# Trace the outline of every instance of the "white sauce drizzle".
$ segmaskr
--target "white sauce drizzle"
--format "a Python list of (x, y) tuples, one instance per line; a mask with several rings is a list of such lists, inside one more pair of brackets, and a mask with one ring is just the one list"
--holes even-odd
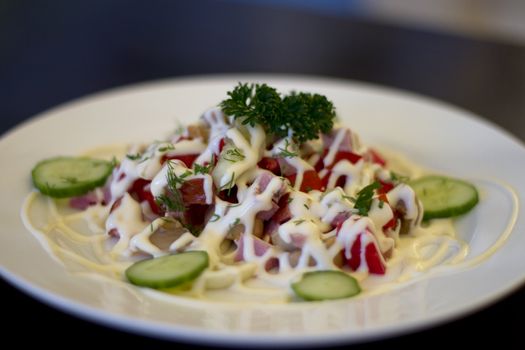
[[(233, 126), (219, 109), (210, 109), (201, 118), (210, 127), (209, 140), (176, 138), (177, 143), (157, 142), (145, 149), (141, 159), (124, 159), (113, 175), (110, 187), (113, 202), (120, 197), (120, 204), (109, 213), (109, 206), (97, 205), (79, 213), (64, 213), (63, 204), (52, 200), (43, 201), (40, 195), (33, 193), (27, 198), (22, 209), (24, 224), (45, 243), (52, 254), (65, 263), (108, 274), (119, 279), (124, 268), (138, 255), (145, 253), (154, 257), (187, 250), (205, 250), (209, 253), (210, 267), (195, 282), (186, 294), (196, 298), (207, 298), (214, 295), (221, 299), (230, 294), (229, 299), (234, 301), (237, 295), (251, 294), (283, 303), (290, 298), (289, 282), (306, 271), (318, 269), (338, 269), (334, 259), (342, 251), (347, 260), (352, 258), (351, 245), (359, 238), (362, 248), (373, 243), (380, 252), (393, 252), (392, 258), (386, 261), (380, 256), (389, 271), (385, 277), (374, 276), (371, 280), (404, 281), (435, 266), (458, 264), (468, 255), (468, 246), (456, 238), (451, 220), (434, 221), (427, 227), (420, 227), (421, 207), (411, 187), (400, 183), (387, 194), (388, 203), (395, 208), (402, 204), (405, 219), (410, 222), (411, 234), (399, 237), (399, 223), (395, 229), (384, 231), (383, 227), (395, 216), (391, 208), (377, 199), (373, 199), (368, 216), (358, 216), (349, 198), (378, 177), (383, 180), (389, 179), (389, 173), (378, 165), (361, 159), (354, 164), (345, 160), (339, 161), (331, 170), (326, 193), (315, 191), (299, 192), (305, 170), (312, 170), (316, 161), (308, 162), (299, 157), (287, 157), (283, 160), (297, 171), (294, 189), (289, 188), (288, 181), (256, 166), (265, 152), (265, 131), (259, 126)], [(141, 205), (125, 191), (139, 178), (151, 180), (150, 192), (157, 197), (165, 192), (169, 167), (179, 177), (190, 172), (186, 179), (203, 179), (206, 203), (213, 204), (213, 218), (198, 237), (186, 232), (179, 234), (164, 251), (154, 244), (153, 236), (167, 224), (164, 219), (145, 220)], [(272, 209), (276, 201), (285, 191), (290, 193), (289, 209), (291, 218), (277, 228), (278, 244), (271, 245), (254, 235), (258, 214)], [(323, 160), (325, 165), (331, 165), (342, 142), (349, 140), (349, 151), (360, 151), (357, 136), (348, 129), (339, 128)], [(207, 165), (216, 155), (220, 159), (212, 174), (194, 174), (182, 161), (174, 160), (161, 164), (162, 157), (199, 153), (196, 164)], [(227, 185), (237, 187), (238, 204), (227, 203), (214, 194), (214, 185), (220, 189)], [(219, 150), (223, 139), (243, 155), (235, 161), (227, 161)], [(366, 285), (368, 273), (364, 248), (360, 250), (360, 266), (353, 275)], [(292, 142), (290, 138), (276, 143), (271, 154), (275, 157)], [(225, 239), (237, 245), (237, 252), (222, 252)], [(114, 230), (118, 232), (117, 243), (109, 244), (106, 233)], [(332, 222), (342, 215), (346, 216), (339, 229), (334, 229)], [(238, 238), (228, 236), (235, 226), (243, 229)], [(335, 187), (339, 176), (346, 176), (345, 188)], [(44, 224), (37, 224), (38, 211), (45, 212)], [(88, 227), (84, 231), (76, 227), (83, 222)], [(74, 241), (82, 250), (63, 242)], [(273, 268), (267, 268), (271, 261), (277, 262)], [(138, 152), (141, 148), (135, 147), (130, 152)]]

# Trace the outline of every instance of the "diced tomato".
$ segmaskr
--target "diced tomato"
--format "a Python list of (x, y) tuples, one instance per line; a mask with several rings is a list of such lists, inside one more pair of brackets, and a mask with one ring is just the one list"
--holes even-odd
[(315, 168), (318, 172), (324, 168), (331, 169), (339, 162), (343, 160), (348, 160), (350, 163), (355, 164), (362, 158), (362, 156), (358, 154), (352, 152), (346, 151), (337, 151), (334, 158), (333, 162), (328, 166), (324, 166), (324, 159), (326, 155), (328, 152), (328, 150), (325, 150), (322, 157), (321, 157), (317, 163), (316, 162)]
[(392, 183), (385, 182), (381, 180), (378, 180), (378, 181), (381, 185), (381, 186), (377, 191), (378, 194), (385, 194), (387, 193), (394, 188), (394, 184)]
[(183, 162), (190, 169), (193, 165), (194, 161), (198, 158), (199, 154), (192, 154), (190, 155), (173, 155), (175, 156), (164, 155), (161, 159), (161, 164), (162, 164), (167, 160), (179, 160)]
[(204, 188), (204, 179), (200, 178), (190, 179), (191, 180), (184, 181), (180, 188), (180, 191), (182, 195), (183, 202), (190, 205), (195, 204), (200, 204), (202, 205), (207, 204), (206, 199), (206, 194)]
[(274, 174), (278, 176), (282, 175), (281, 174), (279, 163), (277, 159), (268, 157), (263, 157), (260, 162), (259, 160), (258, 166), (263, 169), (269, 170), (270, 171)]
[[(304, 192), (308, 192), (312, 190), (316, 190), (323, 191), (325, 187), (318, 174), (315, 170), (309, 170), (303, 173), (303, 180), (301, 184), (300, 191)], [(295, 185), (297, 174), (296, 173), (285, 177), (291, 182), (292, 186)]]
[[(371, 242), (366, 245), (365, 250), (365, 260), (368, 267), (369, 273), (378, 274), (385, 274), (386, 270), (386, 267), (383, 261), (381, 254), (378, 250), (376, 244), (373, 242)], [(351, 257), (348, 261), (344, 255), (343, 256), (344, 260), (346, 260), (347, 265), (354, 271), (358, 269), (361, 264), (361, 254), (362, 250), (361, 239), (363, 234), (371, 234), (369, 233), (360, 233), (356, 238), (352, 245), (350, 249)]]
[(386, 271), (386, 267), (378, 250), (377, 246), (373, 243), (369, 243), (365, 249), (365, 257), (369, 272), (374, 274), (378, 274), (383, 275)]
[(397, 225), (397, 219), (396, 215), (394, 215), (391, 220), (390, 220), (384, 225), (383, 225), (382, 229), (385, 231), (389, 229), (395, 229), (395, 228)]
[[(328, 171), (328, 172), (321, 180), (322, 185), (325, 190), (328, 186), (328, 184), (331, 174), (332, 174), (331, 171)], [(337, 180), (335, 186), (333, 187), (339, 187), (344, 188), (344, 187), (346, 183), (346, 176), (340, 176)]]
[(221, 153), (225, 145), (225, 140), (223, 137), (219, 142), (219, 154)]
[(151, 209), (155, 214), (160, 215), (162, 214), (162, 210), (158, 206), (153, 195), (147, 186), (151, 183), (151, 181), (140, 178), (133, 183), (131, 187), (127, 192), (134, 197), (140, 202), (147, 201)]
[(347, 262), (349, 267), (354, 271), (358, 269), (361, 263), (361, 239), (362, 233), (356, 236), (356, 238), (352, 245), (350, 250), (351, 254), (351, 258)]
[(314, 166), (314, 169), (318, 172), (320, 172), (324, 167), (324, 163), (323, 159), (327, 152), (327, 150), (325, 150), (323, 154), (319, 159)]
[(384, 158), (376, 151), (372, 149), (369, 149), (368, 152), (370, 159), (373, 163), (376, 163), (382, 166), (386, 166), (386, 162)]
[(335, 156), (334, 159), (333, 163), (329, 166), (329, 168), (333, 168), (333, 166), (342, 160), (348, 160), (350, 163), (355, 164), (362, 158), (362, 156), (352, 152), (342, 151), (338, 151)]

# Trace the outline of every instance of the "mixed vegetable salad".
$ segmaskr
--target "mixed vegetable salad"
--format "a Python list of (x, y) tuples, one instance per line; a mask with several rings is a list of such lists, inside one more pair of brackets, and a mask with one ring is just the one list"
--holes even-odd
[[(423, 221), (460, 215), (472, 209), (479, 202), (476, 188), (466, 181), (435, 175), (412, 179), (389, 170), (387, 161), (377, 150), (364, 146), (352, 130), (337, 123), (335, 107), (325, 96), (302, 92), (283, 95), (269, 85), (239, 83), (217, 107), (206, 111), (198, 122), (178, 129), (169, 139), (131, 147), (125, 158), (111, 161), (82, 157), (57, 157), (40, 161), (32, 171), (33, 184), (42, 194), (56, 198), (70, 198), (69, 205), (81, 211), (95, 205), (106, 208), (105, 227), (108, 239), (114, 243), (109, 253), (130, 262), (124, 277), (135, 285), (174, 292), (197, 285), (203, 288), (227, 288), (228, 284), (220, 277), (222, 271), (232, 271), (242, 280), (260, 278), (287, 289), (300, 300), (320, 300), (348, 298), (361, 292), (358, 280), (370, 275), (384, 275), (387, 271), (387, 262), (395, 252), (400, 236), (412, 234)], [(130, 261), (137, 256), (143, 258), (137, 262)]]

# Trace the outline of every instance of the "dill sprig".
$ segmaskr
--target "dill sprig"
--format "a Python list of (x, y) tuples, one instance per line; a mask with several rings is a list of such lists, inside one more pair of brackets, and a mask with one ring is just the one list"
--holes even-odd
[(185, 179), (192, 174), (189, 170), (179, 176), (175, 172), (171, 161), (168, 161), (167, 164), (168, 169), (166, 177), (167, 181), (167, 189), (166, 193), (156, 197), (155, 200), (157, 204), (167, 210), (175, 212), (182, 212), (185, 210), (185, 206), (182, 195), (179, 188), (185, 181)]
[(226, 160), (231, 162), (235, 162), (244, 160), (245, 156), (239, 148), (230, 148), (232, 149), (227, 149), (224, 153), (222, 157)]
[(127, 154), (126, 157), (131, 160), (137, 160), (141, 158), (143, 156), (139, 153), (134, 153), (136, 154)]
[(212, 162), (206, 165), (201, 165), (197, 163), (194, 163), (193, 166), (193, 170), (194, 174), (209, 174), (213, 166)]
[(275, 89), (265, 84), (254, 84), (240, 83), (232, 90), (227, 93), (229, 97), (219, 104), (223, 112), (236, 118), (243, 118), (242, 123), (251, 125), (260, 124), (265, 128), (266, 132), (280, 138), (288, 136), (291, 129), (294, 141), (300, 144), (308, 140), (317, 138), (320, 133), (327, 133), (332, 129), (335, 116), (335, 109), (332, 103), (323, 95), (300, 92), (295, 92), (283, 97)]
[[(298, 154), (297, 152), (293, 152), (293, 146), (291, 145), (290, 144), (288, 139), (285, 139), (285, 146), (284, 148), (280, 147), (278, 148), (280, 151), (278, 155), (284, 158), (293, 158), (298, 156)], [(289, 150), (290, 145), (292, 148), (292, 150)]]
[(176, 149), (174, 145), (170, 143), (166, 143), (161, 147), (158, 148), (158, 152), (165, 152)]
[(393, 182), (396, 183), (407, 183), (409, 180), (410, 182), (410, 177), (405, 175), (399, 174), (393, 171), (390, 171), (390, 175)]
[(235, 185), (235, 172), (232, 172), (232, 174), (230, 180), (225, 184), (219, 188), (219, 191), (227, 190), (228, 197), (230, 195), (232, 190)]

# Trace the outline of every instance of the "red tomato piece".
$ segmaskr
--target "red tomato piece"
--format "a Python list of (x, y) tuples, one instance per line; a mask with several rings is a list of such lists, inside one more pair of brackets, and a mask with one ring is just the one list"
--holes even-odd
[[(303, 180), (301, 184), (300, 191), (304, 192), (308, 192), (312, 190), (316, 190), (323, 191), (325, 187), (318, 174), (315, 170), (309, 170), (303, 173)], [(285, 177), (291, 182), (292, 186), (295, 185), (297, 174), (296, 173)]]
[(350, 163), (355, 164), (362, 158), (362, 156), (352, 152), (342, 151), (338, 151), (335, 156), (334, 159), (333, 163), (329, 166), (330, 169), (341, 160), (348, 160)]
[[(386, 267), (383, 261), (381, 254), (378, 250), (376, 244), (372, 243), (367, 244), (365, 248), (365, 260), (368, 267), (369, 273), (378, 274), (385, 274), (386, 270)], [(362, 250), (361, 239), (363, 234), (371, 234), (369, 233), (360, 233), (356, 238), (352, 245), (350, 250), (351, 254), (351, 258), (347, 260), (343, 253), (343, 260), (346, 260), (347, 265), (353, 270), (356, 271), (361, 264), (361, 254)]]
[(365, 249), (365, 256), (368, 269), (370, 273), (383, 275), (386, 271), (386, 267), (375, 243), (369, 243)]
[(386, 165), (386, 161), (383, 156), (382, 156), (376, 151), (372, 149), (369, 149), (368, 152), (370, 159), (373, 163), (376, 163), (382, 166), (384, 166)]
[(392, 183), (385, 182), (381, 180), (378, 180), (378, 181), (381, 185), (381, 187), (377, 189), (377, 193), (380, 194), (385, 194), (387, 193), (394, 188), (394, 184)]
[(259, 160), (258, 166), (263, 169), (269, 170), (270, 171), (274, 174), (278, 176), (282, 175), (281, 174), (279, 163), (277, 159), (268, 157), (263, 157), (260, 162)]
[(151, 209), (155, 214), (160, 215), (162, 214), (162, 211), (157, 204), (153, 195), (150, 190), (145, 188), (152, 182), (149, 180), (147, 180), (140, 178), (133, 183), (131, 187), (127, 192), (134, 197), (140, 202), (147, 201)]
[(322, 156), (316, 164), (314, 168), (318, 171), (318, 172), (324, 168), (331, 169), (339, 162), (342, 160), (348, 160), (350, 163), (355, 164), (362, 158), (362, 156), (358, 154), (352, 152), (346, 151), (337, 151), (334, 158), (333, 162), (328, 166), (324, 166), (324, 159), (326, 155), (328, 152), (328, 150), (325, 150)]
[[(351, 258), (347, 261), (349, 267), (354, 271), (358, 269), (361, 263), (361, 239), (362, 233), (356, 236), (356, 238), (350, 249), (351, 254)], [(346, 255), (345, 258), (346, 260)]]
[(397, 219), (396, 215), (394, 215), (391, 220), (390, 220), (384, 225), (383, 225), (382, 229), (385, 231), (389, 229), (395, 229), (395, 228), (397, 225)]

